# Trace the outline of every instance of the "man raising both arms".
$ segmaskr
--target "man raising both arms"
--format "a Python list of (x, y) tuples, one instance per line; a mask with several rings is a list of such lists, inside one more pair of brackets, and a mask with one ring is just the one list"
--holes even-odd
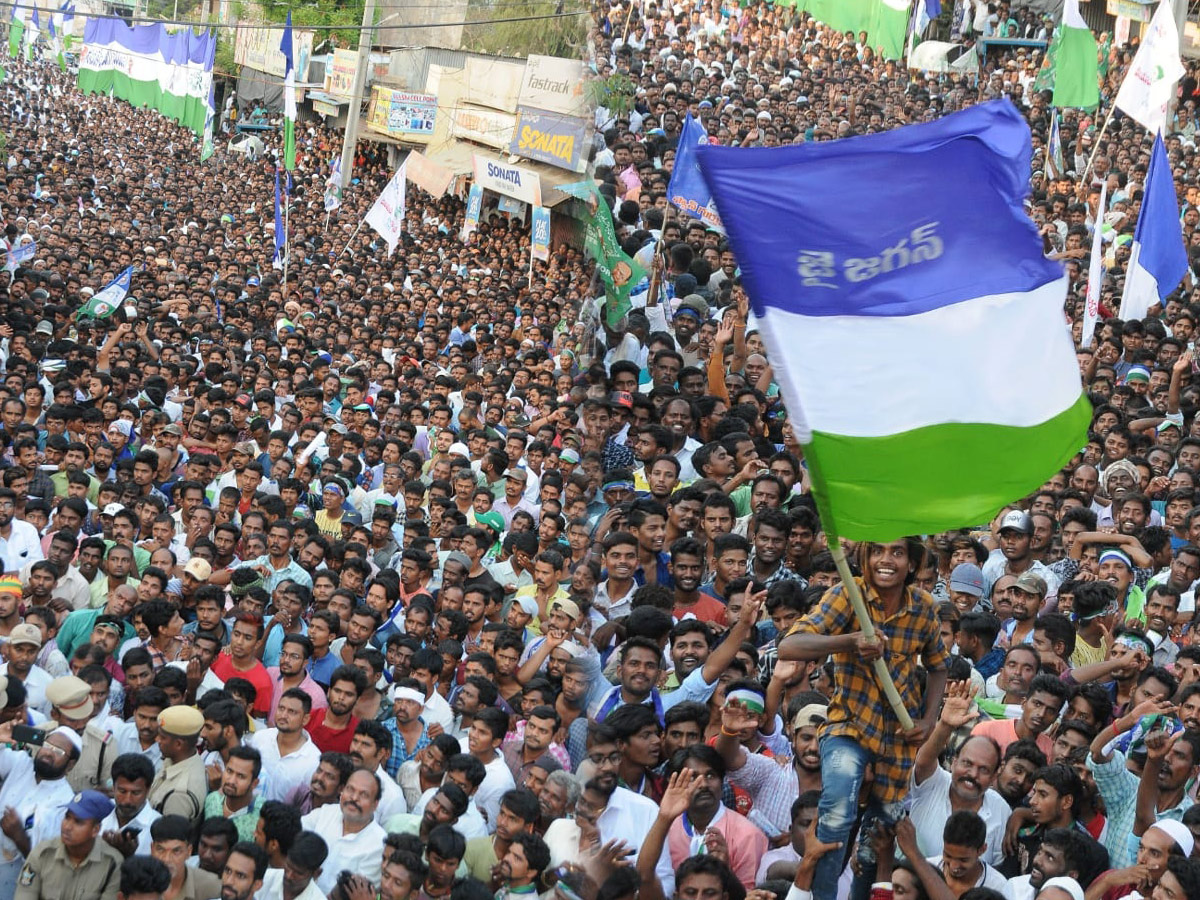
[[(917, 539), (911, 538), (885, 543), (863, 543), (858, 550), (862, 576), (855, 579), (878, 634), (868, 641), (861, 632), (848, 597), (841, 585), (829, 589), (819, 606), (798, 622), (779, 645), (779, 661), (835, 659), (834, 691), (821, 734), (822, 785), (817, 836), (822, 843), (846, 843), (857, 814), (856, 805), (866, 766), (873, 764), (874, 778), (863, 827), (876, 817), (892, 823), (898, 818), (917, 750), (937, 719), (946, 683), (947, 652), (941, 640), (935, 602), (930, 594), (911, 585), (924, 559), (924, 548)], [(884, 657), (903, 704), (914, 720), (914, 727), (903, 731), (873, 673), (871, 662)], [(831, 854), (818, 862), (812, 888), (814, 900), (836, 900), (842, 854)], [(916, 660), (922, 659), (927, 672), (925, 695), (920, 694)], [(873, 860), (861, 870), (873, 871)]]

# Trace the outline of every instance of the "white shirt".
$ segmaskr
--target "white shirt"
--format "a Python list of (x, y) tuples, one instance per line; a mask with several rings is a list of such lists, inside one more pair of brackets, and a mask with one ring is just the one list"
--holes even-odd
[(301, 731), (305, 740), (299, 749), (281, 757), (277, 739), (279, 733), (277, 728), (268, 728), (256, 732), (250, 737), (247, 743), (259, 751), (262, 758), (262, 780), (258, 791), (265, 800), (283, 800), (290, 791), (302, 785), (308, 785), (320, 761), (320, 751), (305, 731)]
[[(640, 847), (658, 815), (658, 806), (648, 798), (622, 787), (617, 787), (612, 795), (606, 808), (596, 821), (601, 843), (616, 839), (620, 840), (633, 847)], [(672, 896), (675, 887), (674, 870), (667, 845), (665, 841), (664, 846), (655, 869), (665, 896)]]
[(421, 716), (427, 725), (439, 724), (445, 732), (449, 732), (454, 722), (454, 714), (446, 699), (435, 689), (426, 700)]
[(44, 559), (38, 531), (32, 524), (14, 518), (11, 522), (11, 534), (7, 539), (0, 535), (0, 561), (5, 572), (18, 572), (27, 564)]
[[(53, 599), (62, 599), (69, 603), (74, 611), (89, 607), (91, 596), (89, 584), (74, 566), (68, 566), (65, 574), (58, 579), (51, 593)], [(18, 575), (22, 585), (27, 588), (33, 561), (26, 563)]]
[[(269, 868), (264, 875), (261, 888), (254, 896), (254, 900), (283, 900), (283, 882), (284, 868)], [(310, 881), (308, 887), (294, 900), (327, 900), (326, 894), (319, 888), (316, 879)]]
[[(984, 862), (982, 876), (975, 886), (990, 888), (997, 891), (1006, 898), (1012, 898), (1009, 881), (991, 866)], [(940, 871), (942, 867), (942, 860), (941, 855), (927, 859), (928, 862)]]
[[(468, 841), (478, 837), (487, 836), (488, 832), (486, 824), (472, 797), (467, 810), (451, 827)], [(422, 815), (427, 805), (436, 793), (438, 788), (430, 788), (421, 795), (411, 812), (416, 815)]]
[(303, 829), (315, 832), (325, 839), (329, 852), (317, 882), (319, 889), (327, 894), (336, 886), (338, 874), (344, 869), (364, 877), (373, 884), (378, 884), (381, 876), (382, 853), (383, 843), (387, 835), (382, 827), (373, 821), (356, 834), (344, 834), (342, 813), (339, 805), (331, 804), (322, 807), (302, 817), (301, 821)]
[(506, 792), (515, 788), (515, 782), (502, 754), (497, 752), (495, 758), (485, 765), (486, 776), (476, 792), (474, 799), (487, 824), (487, 833), (494, 834), (496, 820), (498, 816), (501, 798)]
[[(61, 826), (67, 807), (75, 793), (65, 778), (38, 782), (34, 775), (33, 758), (27, 752), (0, 746), (0, 778), (4, 779), (0, 791), (0, 811), (11, 807), (23, 823), (33, 818), (32, 828), (27, 829), (32, 847), (45, 840), (59, 837)], [(23, 858), (16, 846), (7, 836), (0, 832), (0, 865), (15, 862)]]
[(382, 765), (377, 768), (376, 773), (380, 780), (382, 788), (381, 797), (375, 813), (375, 820), (380, 824), (395, 815), (403, 814), (408, 812), (408, 805), (403, 792), (398, 783), (388, 775)]
[[(162, 816), (146, 802), (138, 814), (125, 827), (136, 827), (141, 829), (137, 839), (137, 848), (134, 853), (141, 855), (150, 855), (151, 837), (150, 833), (151, 825)], [(115, 809), (101, 823), (101, 834), (111, 831), (119, 831), (123, 828), (118, 821)]]
[(1035, 892), (1030, 882), (1030, 875), (1027, 874), (1015, 877), (1009, 880), (1009, 892), (1012, 900), (1034, 900)]
[[(919, 848), (925, 855), (940, 857), (943, 846), (943, 829), (952, 812), (950, 801), (951, 774), (939, 766), (932, 775), (919, 785), (914, 784), (915, 774), (910, 780), (910, 795), (912, 802), (910, 817), (916, 829)], [(1012, 811), (1008, 804), (995, 790), (989, 789), (985, 792), (982, 805), (978, 813), (987, 826), (987, 851), (983, 857), (984, 861), (994, 866), (1004, 859), (1002, 845), (1005, 827)]]
[[(31, 667), (28, 677), (23, 681), (27, 694), (27, 705), (49, 717), (52, 712), (52, 706), (46, 698), (45, 689), (53, 680), (47, 671), (35, 664)], [(0, 663), (0, 674), (8, 675), (8, 662)]]

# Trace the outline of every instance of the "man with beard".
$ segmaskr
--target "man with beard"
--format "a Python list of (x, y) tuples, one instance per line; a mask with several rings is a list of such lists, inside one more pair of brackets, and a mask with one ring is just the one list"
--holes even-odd
[(220, 790), (209, 793), (205, 803), (205, 818), (224, 818), (234, 823), (240, 840), (252, 840), (260, 814), (264, 798), (255, 794), (262, 768), (262, 759), (258, 751), (250, 747), (238, 746), (231, 750), (222, 773)]
[(347, 754), (327, 751), (321, 755), (320, 761), (308, 784), (299, 786), (291, 791), (284, 799), (284, 803), (299, 810), (303, 815), (329, 804), (337, 804), (342, 788), (356, 767)]
[(422, 796), (428, 791), (442, 784), (447, 768), (447, 763), (450, 758), (460, 752), (460, 742), (449, 735), (439, 735), (413, 759), (402, 765), (396, 779), (403, 790), (406, 802), (410, 809), (415, 808)]
[[(647, 705), (655, 709), (657, 720), (661, 726), (665, 710), (685, 701), (706, 703), (715, 690), (719, 676), (728, 668), (742, 642), (747, 641), (757, 619), (766, 593), (762, 592), (749, 598), (739, 619), (728, 632), (725, 640), (711, 652), (703, 663), (684, 677), (677, 689), (661, 694), (656, 687), (661, 669), (661, 649), (657, 643), (646, 638), (634, 637), (624, 641), (618, 651), (619, 664), (617, 670), (620, 683), (612, 686), (597, 670), (591, 679), (590, 710), (593, 721), (602, 722), (614, 709), (627, 704)], [(595, 659), (594, 653), (581, 657), (591, 665)]]
[(741, 883), (749, 890), (755, 885), (755, 878), (761, 859), (769, 847), (764, 833), (738, 812), (727, 808), (721, 801), (726, 770), (724, 761), (718, 752), (705, 744), (695, 744), (677, 752), (670, 762), (668, 771), (671, 775), (685, 769), (690, 770), (697, 782), (696, 790), (691, 796), (686, 813), (672, 823), (667, 835), (667, 846), (673, 863), (677, 868), (686, 858), (705, 852), (714, 834), (720, 835), (728, 852), (728, 865)]
[(968, 682), (957, 682), (947, 687), (946, 698), (935, 727), (918, 751), (913, 771), (910, 815), (917, 832), (917, 841), (923, 855), (931, 857), (941, 854), (943, 827), (951, 813), (964, 809), (976, 814), (985, 822), (987, 834), (985, 861), (998, 865), (1003, 859), (1002, 843), (1006, 824), (1011, 813), (1009, 806), (1000, 795), (991, 789), (1002, 760), (1002, 752), (992, 737), (973, 736), (961, 745), (948, 770), (940, 766), (938, 761), (955, 732), (973, 721), (976, 714), (972, 706), (973, 690)]
[[(25, 859), (35, 845), (59, 836), (66, 809), (75, 794), (65, 777), (78, 760), (82, 745), (79, 735), (71, 729), (60, 726), (46, 735), (44, 744), (31, 755), (23, 749), (15, 749), (12, 733), (15, 721), (0, 723), (0, 776), (4, 778), (0, 790), (0, 897), (12, 897)], [(91, 702), (87, 701), (89, 715)]]
[(403, 813), (390, 817), (382, 823), (389, 834), (396, 833), (415, 835), (426, 842), (434, 829), (441, 825), (454, 826), (455, 830), (462, 831), (458, 826), (459, 820), (467, 811), (470, 804), (470, 799), (460, 786), (449, 780), (434, 791), (421, 813)]
[(379, 777), (382, 788), (381, 794), (376, 810), (376, 820), (382, 823), (393, 816), (407, 812), (408, 807), (402, 791), (396, 781), (386, 773), (382, 764), (391, 757), (393, 736), (381, 723), (371, 720), (365, 720), (357, 723), (350, 745), (349, 756), (357, 767), (373, 771)]
[(338, 874), (344, 869), (361, 875), (374, 885), (379, 881), (383, 843), (387, 833), (373, 819), (381, 795), (381, 784), (377, 775), (368, 769), (358, 769), (351, 775), (342, 791), (338, 805), (325, 806), (306, 815), (300, 820), (304, 829), (322, 835), (329, 845), (329, 854), (321, 873), (317, 877), (318, 887), (328, 895), (336, 886)]
[(223, 699), (205, 705), (203, 712), (204, 721), (200, 735), (205, 752), (204, 757), (210, 787), (215, 790), (220, 785), (220, 774), (233, 748), (240, 745), (247, 726), (246, 712), (240, 704), (231, 699)]
[(1033, 523), (1028, 514), (1019, 510), (1013, 510), (1002, 517), (998, 531), (998, 543), (1001, 553), (993, 556), (982, 566), (985, 585), (984, 598), (990, 599), (994, 585), (1001, 576), (1007, 574), (1016, 577), (1027, 571), (1031, 571), (1041, 577), (1047, 584), (1047, 596), (1053, 598), (1057, 595), (1058, 579), (1046, 565), (1034, 559), (1032, 546), (1033, 534)]
[(782, 580), (794, 580), (806, 585), (805, 579), (800, 578), (788, 568), (784, 560), (791, 528), (791, 523), (787, 515), (780, 510), (767, 508), (755, 512), (755, 528), (753, 538), (753, 549), (748, 558), (747, 575), (768, 586)]
[[(50, 597), (63, 600), (70, 604), (72, 610), (79, 610), (87, 607), (91, 599), (90, 586), (78, 570), (70, 565), (78, 549), (78, 538), (74, 531), (62, 528), (51, 537), (46, 554), (46, 562), (52, 565), (56, 578)], [(30, 576), (35, 563), (31, 562), (23, 566), (19, 574), (22, 585), (30, 586)]]
[(313, 712), (325, 709), (328, 704), (326, 693), (312, 678), (307, 671), (307, 663), (312, 654), (312, 643), (306, 635), (296, 633), (284, 635), (280, 648), (278, 666), (267, 668), (267, 674), (271, 681), (273, 690), (270, 707), (272, 712), (268, 718), (268, 725), (275, 725), (275, 711), (282, 696), (289, 691), (298, 689), (310, 696)]
[(525, 719), (517, 725), (516, 734), (501, 745), (501, 752), (517, 784), (524, 784), (529, 772), (545, 754), (557, 760), (560, 765), (569, 766), (570, 760), (565, 748), (553, 740), (560, 727), (561, 721), (553, 706), (538, 705), (530, 709)]
[(523, 832), (515, 835), (502, 859), (492, 872), (492, 884), (500, 886), (495, 896), (499, 900), (536, 895), (538, 881), (550, 862), (550, 852), (542, 838), (536, 834)]
[(60, 651), (69, 659), (77, 646), (88, 641), (92, 632), (95, 621), (101, 614), (113, 616), (123, 622), (122, 643), (136, 636), (134, 629), (124, 620), (137, 601), (136, 587), (128, 585), (121, 585), (109, 594), (106, 601), (102, 607), (93, 609), (79, 609), (67, 614), (56, 636), (56, 642)]
[(96, 897), (105, 900), (113, 896), (116, 887), (115, 876), (123, 860), (122, 855), (99, 838), (101, 822), (113, 809), (112, 801), (100, 792), (89, 790), (76, 795), (66, 808), (58, 836), (44, 841), (32, 849), (22, 871), (13, 900), (62, 900), (73, 897)]
[(999, 672), (986, 681), (983, 694), (986, 698), (999, 700), (1005, 705), (1016, 705), (1021, 703), (1028, 695), (1031, 682), (1040, 669), (1041, 661), (1039, 654), (1032, 645), (1019, 644), (1009, 648), (1004, 657), (1004, 662)]
[(1014, 741), (1023, 739), (1035, 741), (1041, 751), (1049, 757), (1052, 750), (1052, 742), (1046, 731), (1056, 720), (1067, 699), (1067, 686), (1057, 675), (1039, 674), (1031, 681), (1028, 696), (1022, 701), (1020, 717), (990, 720), (976, 724), (971, 734), (990, 737), (996, 741), (1002, 751)]
[[(618, 747), (616, 732), (604, 724), (591, 724), (588, 728), (586, 758), (593, 768), (593, 776), (586, 784), (576, 807), (576, 818), (583, 816), (591, 819), (599, 834), (601, 844), (612, 840), (621, 841), (632, 847), (641, 846), (658, 816), (658, 806), (651, 800), (619, 784), (619, 768), (623, 757)], [(663, 887), (664, 895), (669, 897), (674, 887), (674, 870), (668, 849), (665, 845), (655, 866), (655, 873)]]
[(489, 836), (480, 836), (467, 841), (463, 862), (470, 874), (486, 884), (491, 881), (496, 866), (506, 855), (515, 837), (521, 833), (532, 833), (540, 812), (538, 798), (528, 789), (517, 788), (506, 793), (501, 798), (495, 833)]
[(621, 782), (636, 793), (657, 801), (661, 795), (661, 788), (656, 782), (652, 770), (658, 765), (661, 758), (661, 737), (660, 726), (652, 709), (641, 705), (626, 705), (614, 711), (605, 721), (616, 737), (617, 748), (621, 755), (618, 771)]
[(1050, 878), (1067, 877), (1086, 884), (1084, 876), (1093, 869), (1089, 862), (1095, 852), (1103, 853), (1102, 849), (1088, 836), (1072, 827), (1051, 828), (1045, 832), (1034, 855), (1029, 873), (1009, 879), (1009, 888), (1013, 900), (1032, 900)]
[(104, 840), (127, 857), (134, 854), (150, 855), (150, 827), (160, 816), (147, 803), (150, 786), (153, 782), (155, 772), (152, 764), (140, 754), (128, 753), (118, 756), (113, 762), (112, 771), (114, 809), (101, 823), (101, 832)]
[(1024, 572), (1016, 579), (1011, 594), (1011, 618), (1003, 626), (1002, 631), (1008, 645), (1012, 646), (1023, 643), (1032, 643), (1034, 623), (1046, 596), (1047, 586), (1045, 581), (1034, 572)]
[(311, 711), (311, 697), (301, 689), (293, 688), (284, 692), (276, 706), (275, 727), (257, 730), (247, 742), (261, 753), (267, 776), (261, 792), (266, 799), (280, 800), (297, 787), (309, 783), (313, 772), (319, 764), (320, 752), (305, 730)]
[(265, 851), (252, 842), (242, 841), (235, 845), (227, 860), (220, 881), (220, 900), (248, 900), (261, 889), (268, 867), (268, 858)]
[(359, 719), (353, 715), (354, 707), (368, 686), (365, 673), (357, 667), (344, 665), (338, 667), (330, 677), (326, 707), (314, 710), (306, 728), (318, 748), (324, 752), (333, 751), (348, 753)]
[(328, 854), (328, 846), (322, 837), (312, 832), (304, 831), (297, 835), (287, 854), (284, 866), (280, 868), (268, 868), (262, 880), (262, 886), (255, 896), (260, 900), (324, 900), (324, 896), (317, 887), (316, 880), (321, 873)]
[[(706, 567), (704, 546), (695, 538), (685, 537), (677, 540), (670, 547), (670, 570), (674, 585), (674, 603), (672, 614), (676, 620), (681, 622), (688, 617), (703, 623), (711, 622), (724, 627), (726, 623), (726, 608), (724, 602), (701, 592)], [(688, 673), (681, 673), (676, 669), (676, 683)]]

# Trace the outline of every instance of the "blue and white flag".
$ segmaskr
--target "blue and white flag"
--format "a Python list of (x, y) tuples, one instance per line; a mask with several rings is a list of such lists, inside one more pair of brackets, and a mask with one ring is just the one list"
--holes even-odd
[(1176, 288), (1187, 272), (1188, 260), (1183, 238), (1178, 204), (1171, 167), (1160, 132), (1155, 139), (1145, 185), (1144, 195), (1134, 235), (1119, 315), (1123, 320), (1142, 319), (1147, 315), (1150, 307), (1160, 302)]
[(280, 182), (280, 173), (277, 166), (275, 173), (274, 198), (274, 222), (275, 252), (272, 266), (276, 269), (282, 269), (284, 260), (286, 237), (281, 203)]
[(5, 268), (7, 271), (14, 272), (21, 264), (30, 259), (36, 254), (37, 248), (36, 242), (31, 241), (12, 247), (7, 252), (7, 256)]
[(708, 134), (702, 124), (688, 113), (682, 128), (677, 146), (676, 157), (668, 189), (668, 200), (682, 212), (705, 223), (709, 227), (724, 234), (724, 229), (711, 193), (701, 173), (697, 160), (696, 147), (709, 144)]
[(330, 169), (330, 173), (326, 181), (324, 197), (324, 206), (328, 214), (340, 207), (342, 200), (342, 187), (341, 182), (342, 172), (340, 156), (333, 158)]
[(1032, 152), (1029, 127), (1007, 99), (975, 106), (936, 121), (843, 140), (755, 150), (712, 146), (699, 148), (700, 167), (717, 201), (797, 437), (805, 450), (823, 523), (833, 533), (855, 540), (883, 541), (986, 522), (1002, 505), (1035, 489), (1076, 454), (1085, 440), (1092, 413), (1061, 311), (1069, 282), (1060, 263), (1045, 258), (1037, 229), (1024, 211)]
[(79, 317), (104, 318), (112, 314), (115, 310), (125, 299), (130, 289), (134, 266), (129, 266), (80, 308)]

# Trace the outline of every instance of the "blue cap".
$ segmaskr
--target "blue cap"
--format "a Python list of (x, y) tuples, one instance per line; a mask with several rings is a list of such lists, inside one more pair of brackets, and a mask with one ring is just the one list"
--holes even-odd
[(261, 283), (258, 278), (254, 276), (247, 279), (247, 286), (257, 286)]
[(67, 811), (79, 819), (100, 821), (106, 818), (114, 809), (114, 803), (104, 794), (95, 790), (85, 790), (76, 794), (71, 802), (67, 807)]
[(984, 589), (984, 580), (982, 571), (977, 565), (970, 563), (959, 563), (951, 573), (949, 585), (951, 590), (969, 594), (976, 597), (982, 596)]

